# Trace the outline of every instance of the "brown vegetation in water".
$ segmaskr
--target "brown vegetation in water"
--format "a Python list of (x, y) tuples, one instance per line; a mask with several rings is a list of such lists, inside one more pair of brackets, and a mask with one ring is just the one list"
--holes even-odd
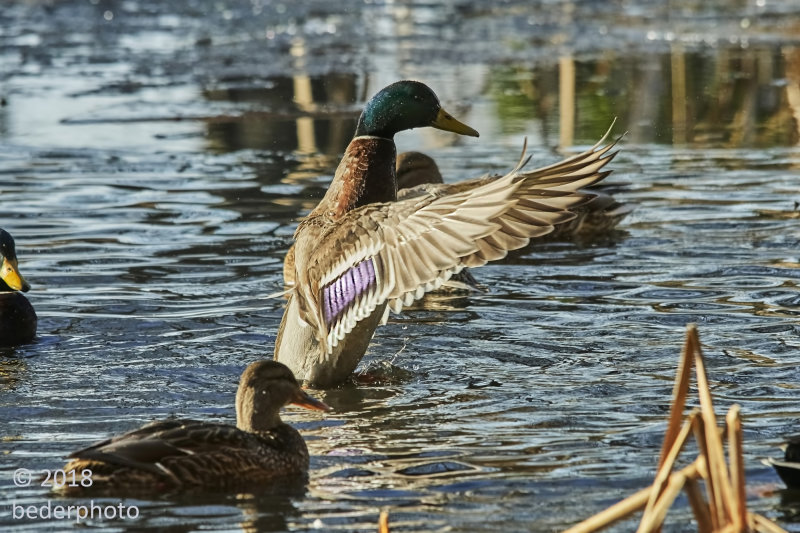
[[(591, 533), (599, 531), (644, 509), (637, 533), (659, 532), (664, 523), (667, 512), (681, 490), (685, 490), (697, 523), (698, 533), (787, 533), (784, 529), (765, 517), (747, 510), (746, 503), (740, 406), (735, 404), (727, 411), (724, 428), (718, 426), (696, 326), (691, 323), (687, 328), (687, 333), (673, 389), (673, 399), (660, 455), (658, 470), (653, 484), (562, 533)], [(694, 435), (700, 454), (690, 465), (675, 471), (675, 463), (689, 437)], [(694, 367), (700, 408), (695, 408), (684, 418), (684, 412), (689, 391), (691, 372)], [(388, 511), (380, 512), (378, 533), (389, 533)], [(727, 461), (723, 447), (723, 440), (727, 440), (728, 454)], [(701, 480), (705, 488), (705, 496), (700, 484)]]
[[(568, 529), (565, 533), (588, 533), (598, 531), (643, 509), (643, 514), (637, 531), (641, 533), (659, 531), (664, 522), (667, 511), (682, 489), (686, 492), (700, 533), (726, 533), (745, 532), (772, 533), (785, 532), (782, 528), (763, 516), (748, 511), (746, 507), (740, 407), (734, 404), (725, 416), (725, 427), (718, 427), (696, 327), (689, 324), (673, 391), (673, 400), (660, 456), (658, 470), (653, 484), (590, 518)], [(675, 463), (684, 445), (692, 435), (698, 444), (699, 455), (691, 464), (679, 470), (675, 470)], [(691, 371), (695, 369), (700, 409), (695, 408), (684, 418), (684, 411), (689, 390)], [(727, 462), (723, 447), (723, 439), (727, 440), (728, 450)], [(700, 480), (705, 488), (705, 496), (701, 489)]]

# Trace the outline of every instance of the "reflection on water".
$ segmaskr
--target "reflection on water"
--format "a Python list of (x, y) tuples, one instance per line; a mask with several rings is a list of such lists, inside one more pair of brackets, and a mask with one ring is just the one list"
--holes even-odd
[[(216, 2), (211, 10), (148, 0), (124, 3), (8, 2), (0, 18), (0, 169), (0, 220), (14, 235), (40, 322), (38, 342), (0, 353), (0, 475), (8, 481), (15, 468), (57, 468), (69, 451), (152, 420), (172, 415), (231, 422), (236, 381), (245, 364), (271, 354), (283, 302), (263, 297), (281, 287), (281, 262), (297, 220), (321, 197), (353, 130), (361, 104), (378, 88), (402, 76), (422, 79), (435, 87), (446, 107), (481, 132), (481, 139), (464, 139), (426, 129), (398, 135), (398, 148), (429, 151), (449, 180), (510, 168), (525, 134), (538, 165), (597, 139), (617, 116), (616, 132), (628, 131), (609, 179), (619, 200), (638, 205), (617, 232), (588, 242), (545, 242), (475, 273), (490, 292), (434, 297), (381, 327), (362, 368), (382, 368), (385, 378), (320, 394), (335, 410), (325, 416), (288, 409), (284, 417), (306, 436), (312, 456), (309, 485), (247, 494), (180, 497), (165, 495), (139, 501), (141, 530), (374, 531), (380, 508), (390, 508), (393, 525), (412, 531), (550, 531), (565, 527), (651, 482), (685, 322), (698, 322), (718, 403), (743, 405), (748, 483), (773, 488), (779, 481), (756, 457), (777, 454), (776, 442), (797, 430), (797, 384), (800, 380), (798, 183), (800, 104), (799, 14), (794, 2), (641, 3), (463, 2)], [(790, 525), (798, 516), (785, 495), (754, 495), (750, 507)], [(15, 487), (0, 482), (0, 499), (32, 506), (52, 496), (39, 486)], [(689, 524), (689, 509), (674, 509), (677, 530)], [(0, 528), (19, 526), (0, 504)], [(97, 522), (92, 527), (112, 529), (120, 524)]]
[[(615, 116), (631, 142), (716, 147), (742, 147), (794, 146), (800, 141), (800, 47), (772, 45), (722, 47), (711, 52), (673, 44), (669, 52), (634, 55), (611, 49), (595, 57), (561, 56), (557, 62), (542, 61), (532, 66), (509, 64), (493, 67), (489, 72), (487, 92), (503, 135), (531, 134), (531, 126), (541, 128), (545, 140), (557, 132), (559, 147), (592, 142), (606, 132), (610, 118)], [(327, 163), (334, 166), (353, 134), (356, 116), (354, 104), (370, 95), (357, 87), (370, 85), (355, 75), (338, 75), (319, 77), (270, 78), (267, 88), (246, 87), (206, 90), (203, 95), (209, 100), (251, 105), (256, 110), (233, 117), (218, 117), (208, 122), (209, 149), (217, 152), (253, 149), (331, 156)]]
[(684, 145), (737, 147), (744, 146), (793, 146), (800, 142), (800, 48), (779, 46), (728, 47), (710, 52), (692, 50), (676, 44), (669, 53), (628, 55), (618, 51), (609, 51), (596, 58), (577, 59), (572, 56), (564, 56), (555, 64), (538, 65), (532, 68), (509, 65), (496, 68), (492, 71), (490, 93), (496, 104), (497, 114), (505, 133), (524, 133), (533, 117), (540, 119), (546, 132), (560, 132), (560, 146), (570, 146), (576, 141), (585, 143), (597, 138), (607, 129), (610, 116), (618, 117), (619, 124), (628, 131), (630, 142)]
[[(354, 75), (335, 74), (327, 76), (310, 76), (280, 77), (268, 79), (267, 87), (253, 87), (253, 80), (247, 79), (243, 87), (230, 86), (207, 89), (203, 95), (209, 102), (221, 101), (250, 106), (252, 110), (234, 118), (218, 117), (208, 122), (207, 137), (210, 151), (223, 152), (246, 149), (269, 150), (286, 153), (296, 152), (309, 155), (322, 154), (335, 157), (341, 154), (352, 136), (356, 124), (357, 112), (352, 110), (356, 100), (358, 78)], [(296, 130), (296, 136), (291, 135), (292, 130)]]
[(0, 390), (6, 390), (13, 389), (17, 387), (26, 368), (25, 362), (13, 356), (13, 348), (2, 348), (0, 351)]

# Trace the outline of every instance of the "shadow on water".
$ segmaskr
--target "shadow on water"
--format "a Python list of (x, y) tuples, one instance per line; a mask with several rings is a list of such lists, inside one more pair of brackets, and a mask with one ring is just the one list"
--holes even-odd
[[(270, 356), (284, 301), (263, 297), (281, 287), (281, 263), (298, 220), (323, 196), (368, 96), (399, 77), (421, 79), (434, 87), (446, 108), (482, 133), (476, 141), (426, 129), (397, 135), (398, 149), (428, 151), (449, 181), (506, 170), (515, 164), (525, 134), (537, 166), (596, 142), (616, 116), (615, 134), (627, 131), (608, 181), (616, 198), (637, 206), (616, 232), (593, 240), (542, 242), (473, 273), (489, 292), (435, 296), (391, 319), (376, 335), (355, 384), (319, 394), (336, 409), (324, 416), (287, 410), (283, 417), (305, 435), (312, 455), (309, 485), (239, 495), (141, 498), (141, 518), (128, 527), (141, 530), (374, 531), (379, 507), (392, 507), (392, 522), (412, 531), (556, 531), (650, 482), (685, 322), (699, 322), (717, 401), (743, 404), (748, 473), (760, 485), (777, 486), (775, 475), (755, 464), (797, 425), (797, 384), (800, 380), (798, 181), (800, 129), (800, 15), (794, 2), (502, 2), (219, 2), (202, 9), (190, 2), (6, 2), (0, 20), (0, 225), (15, 235), (20, 264), (34, 288), (28, 295), (40, 318), (37, 342), (0, 353), (0, 478), (8, 480), (16, 468), (57, 469), (71, 450), (161, 417), (182, 416), (232, 423), (236, 382), (246, 363)], [(39, 506), (53, 496), (43, 489), (0, 482), (0, 500)], [(751, 509), (794, 524), (792, 505), (784, 493), (754, 499)], [(47, 528), (53, 523), (15, 520), (0, 505), (0, 527)], [(92, 528), (118, 530), (120, 523), (100, 520)], [(675, 514), (678, 524), (690, 523), (686, 505)]]

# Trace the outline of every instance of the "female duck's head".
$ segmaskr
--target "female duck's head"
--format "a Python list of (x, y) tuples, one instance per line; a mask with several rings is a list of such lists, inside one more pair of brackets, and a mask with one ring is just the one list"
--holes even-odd
[(279, 410), (286, 405), (293, 404), (309, 409), (326, 411), (331, 409), (324, 403), (315, 399), (302, 390), (291, 371), (284, 365), (276, 361), (262, 360), (249, 365), (241, 376), (236, 398), (237, 427), (244, 431), (266, 431), (274, 428), (281, 424)]
[(396, 132), (419, 127), (432, 127), (464, 135), (479, 137), (477, 131), (455, 119), (441, 107), (438, 98), (430, 88), (421, 82), (405, 80), (396, 82), (384, 88), (370, 99), (360, 117), (356, 131), (356, 136), (368, 135), (391, 139)]
[(27, 292), (31, 286), (27, 283), (19, 272), (18, 268), (14, 238), (6, 231), (0, 228), (0, 281), (0, 292), (18, 291)]

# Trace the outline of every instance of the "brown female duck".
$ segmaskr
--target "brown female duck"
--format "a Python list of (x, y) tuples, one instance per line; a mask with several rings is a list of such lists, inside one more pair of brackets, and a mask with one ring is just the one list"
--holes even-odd
[(524, 161), (505, 176), (480, 178), (443, 186), (397, 202), (394, 134), (407, 129), (429, 126), (477, 137), (477, 132), (454, 119), (442, 109), (434, 92), (422, 83), (402, 80), (381, 90), (366, 105), (351, 141), (323, 200), (299, 225), (295, 235), (294, 283), (276, 341), (275, 359), (288, 365), (298, 378), (323, 388), (341, 383), (352, 373), (365, 352), (377, 326), (386, 321), (389, 309), (397, 312), (450, 279), (453, 274), (504, 257), (508, 251), (526, 246), (531, 238), (550, 233), (554, 227), (576, 217), (570, 210), (592, 198), (577, 190), (601, 181), (610, 171), (601, 170), (612, 158), (613, 143), (601, 147), (602, 140), (589, 150), (555, 164), (528, 172), (521, 172)]
[(32, 341), (35, 335), (37, 326), (37, 316), (30, 302), (19, 291), (26, 292), (31, 288), (19, 272), (14, 239), (7, 231), (0, 229), (0, 344), (5, 346), (22, 344)]
[(86, 469), (91, 470), (92, 488), (96, 490), (114, 491), (130, 489), (135, 490), (225, 489), (266, 482), (282, 476), (305, 475), (310, 463), (306, 445), (298, 431), (281, 421), (279, 411), (284, 405), (293, 404), (313, 410), (329, 410), (329, 406), (303, 392), (288, 367), (274, 361), (259, 361), (248, 366), (241, 376), (236, 397), (237, 426), (186, 419), (176, 419), (153, 422), (131, 432), (104, 441), (71, 454), (64, 471), (74, 470), (79, 474)]

